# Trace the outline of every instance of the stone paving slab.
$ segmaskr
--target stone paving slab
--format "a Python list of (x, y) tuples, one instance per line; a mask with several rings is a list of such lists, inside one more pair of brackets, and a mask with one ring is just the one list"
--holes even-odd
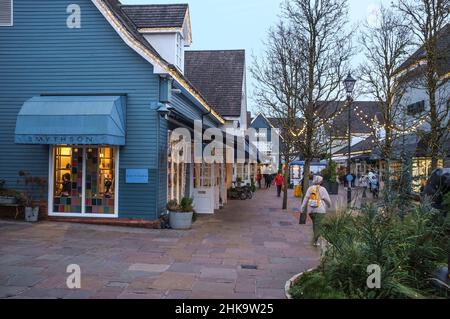
[[(256, 192), (253, 200), (243, 201), (230, 201), (225, 209), (217, 211), (215, 215), (200, 216), (190, 231), (138, 229), (121, 227), (46, 222), (27, 224), (20, 222), (0, 221), (1, 230), (0, 235), (0, 298), (40, 298), (107, 299), (111, 298), (130, 299), (231, 299), (284, 298), (284, 284), (293, 275), (318, 265), (320, 251), (310, 245), (312, 233), (311, 225), (299, 225), (296, 213), (300, 202), (290, 194), (291, 207), (286, 211), (281, 210), (281, 199), (277, 198), (274, 190)], [(68, 275), (65, 270), (69, 264), (78, 264), (81, 268), (81, 289), (67, 289), (66, 282)]]

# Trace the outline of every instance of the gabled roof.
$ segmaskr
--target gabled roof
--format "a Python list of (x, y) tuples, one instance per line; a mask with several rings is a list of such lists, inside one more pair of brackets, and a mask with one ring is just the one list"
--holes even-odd
[(238, 117), (241, 115), (245, 70), (245, 50), (214, 50), (212, 51), (185, 51), (185, 75), (202, 93), (215, 107), (218, 112), (223, 116)]
[[(271, 124), (274, 127), (278, 129), (282, 129), (285, 124), (286, 126), (286, 122), (284, 125), (282, 119), (280, 118), (270, 117), (272, 118), (268, 118), (268, 120)], [(297, 118), (295, 122), (297, 123), (295, 125), (297, 129), (303, 127), (304, 122), (302, 119), (298, 118)]]
[(148, 5), (120, 5), (123, 11), (134, 23), (139, 28), (182, 28), (189, 8), (188, 4), (152, 4)]
[(128, 45), (146, 60), (154, 65), (160, 73), (166, 73), (171, 76), (184, 88), (205, 108), (211, 111), (212, 116), (219, 122), (223, 124), (225, 122), (222, 117), (212, 105), (188, 79), (174, 66), (166, 61), (153, 47), (138, 30), (137, 26), (134, 23), (125, 13), (119, 0), (92, 0), (92, 1), (125, 42)]
[[(436, 55), (436, 64), (439, 77), (440, 76), (444, 76), (450, 72), (450, 22), (441, 29), (438, 35), (437, 42)], [(418, 64), (423, 61), (426, 57), (426, 53), (424, 47), (422, 46), (415, 52), (399, 67), (399, 71), (405, 70), (413, 66)]]
[[(376, 116), (380, 125), (384, 125), (383, 121), (382, 110), (378, 102), (370, 101), (353, 101), (351, 109), (351, 130), (352, 134), (371, 134), (373, 131), (366, 123), (371, 123)], [(334, 121), (327, 121), (334, 129), (333, 131), (335, 136), (346, 136), (348, 129), (348, 104), (344, 101), (337, 101), (333, 102), (321, 102), (321, 109), (318, 113), (319, 117), (326, 120), (332, 118), (334, 113), (335, 115)], [(361, 116), (367, 122), (361, 121)]]
[[(356, 154), (371, 153), (375, 151), (378, 147), (378, 146), (375, 142), (373, 136), (371, 136), (366, 139), (362, 141), (351, 146), (351, 154)], [(348, 156), (348, 146), (345, 146), (339, 150), (335, 152), (334, 151), (334, 156)]]

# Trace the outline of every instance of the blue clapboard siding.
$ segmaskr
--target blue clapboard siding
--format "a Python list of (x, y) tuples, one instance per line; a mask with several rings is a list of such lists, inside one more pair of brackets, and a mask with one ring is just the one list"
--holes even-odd
[[(165, 209), (167, 197), (167, 121), (159, 117), (153, 107), (160, 97), (160, 83), (159, 76), (153, 74), (153, 67), (125, 44), (90, 0), (76, 0), (81, 9), (81, 29), (69, 29), (66, 25), (67, 14), (66, 9), (73, 0), (14, 0), (14, 27), (0, 27), (0, 179), (7, 180), (7, 187), (16, 188), (17, 172), (23, 169), (36, 176), (48, 177), (48, 146), (14, 145), (14, 131), (18, 112), (25, 101), (36, 95), (57, 93), (72, 94), (96, 94), (127, 95), (126, 133), (126, 146), (120, 148), (119, 185), (119, 217), (132, 218), (157, 219)], [(203, 110), (183, 95), (174, 95), (170, 102), (185, 117), (192, 120), (201, 119)], [(144, 168), (149, 170), (149, 185), (125, 184), (126, 168)], [(209, 116), (204, 116), (204, 125), (215, 128), (218, 123)]]
[[(66, 24), (66, 8), (74, 0), (14, 0), (14, 27), (0, 27), (0, 179), (7, 179), (7, 187), (16, 187), (17, 171), (23, 169), (34, 175), (48, 177), (48, 146), (31, 146), (14, 144), (14, 132), (17, 115), (23, 103), (33, 96), (43, 93), (90, 93), (127, 94), (127, 125), (126, 146), (121, 148), (120, 157), (120, 202), (119, 207), (120, 217), (155, 219), (165, 193), (158, 185), (158, 176), (166, 175), (163, 164), (159, 164), (157, 150), (157, 112), (150, 107), (151, 102), (159, 101), (159, 77), (153, 74), (152, 66), (125, 44), (101, 14), (89, 0), (76, 0), (81, 8), (81, 29), (67, 29)], [(149, 185), (124, 185), (125, 168), (148, 168), (150, 180)]]
[(170, 102), (173, 107), (179, 112), (184, 115), (188, 119), (193, 121), (196, 120), (202, 121), (202, 114), (206, 114), (203, 119), (204, 126), (209, 127), (217, 127), (217, 123), (211, 119), (211, 117), (207, 112), (206, 110), (201, 110), (190, 101), (184, 95), (180, 94), (173, 94)]

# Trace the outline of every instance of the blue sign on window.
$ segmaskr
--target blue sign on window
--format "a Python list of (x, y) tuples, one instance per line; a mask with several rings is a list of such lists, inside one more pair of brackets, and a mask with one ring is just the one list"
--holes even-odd
[(126, 183), (129, 184), (148, 184), (149, 182), (148, 173), (148, 169), (126, 169)]

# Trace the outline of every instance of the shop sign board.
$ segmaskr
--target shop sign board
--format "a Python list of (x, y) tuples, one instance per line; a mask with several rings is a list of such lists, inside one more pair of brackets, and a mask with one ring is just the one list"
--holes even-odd
[(148, 173), (148, 169), (126, 169), (126, 183), (129, 184), (148, 184), (149, 182)]

